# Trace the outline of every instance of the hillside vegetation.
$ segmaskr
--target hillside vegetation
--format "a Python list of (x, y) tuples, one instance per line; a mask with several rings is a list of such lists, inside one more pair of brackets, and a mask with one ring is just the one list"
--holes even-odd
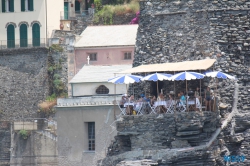
[(100, 0), (96, 0), (94, 1), (95, 5), (96, 13), (94, 17), (94, 23), (103, 22), (104, 24), (111, 25), (113, 24), (113, 18), (116, 16), (120, 16), (128, 14), (134, 14), (139, 11), (139, 1), (137, 0), (133, 0), (128, 3), (125, 2), (124, 4), (108, 5), (101, 5), (101, 1)]

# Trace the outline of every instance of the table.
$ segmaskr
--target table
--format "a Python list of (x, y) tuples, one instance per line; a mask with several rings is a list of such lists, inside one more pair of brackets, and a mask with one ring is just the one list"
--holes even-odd
[(188, 107), (188, 108), (192, 110), (196, 110), (198, 107), (200, 110), (200, 102), (198, 98), (195, 98), (195, 100), (189, 100), (187, 101)]

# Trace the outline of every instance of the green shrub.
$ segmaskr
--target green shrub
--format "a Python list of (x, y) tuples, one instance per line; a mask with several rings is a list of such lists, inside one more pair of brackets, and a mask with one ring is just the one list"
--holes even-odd
[(23, 129), (24, 130), (20, 130), (19, 133), (23, 139), (27, 139), (28, 137), (28, 132), (27, 131)]
[(63, 52), (63, 48), (58, 44), (52, 44), (50, 48), (53, 50), (60, 52)]
[(53, 101), (57, 98), (56, 94), (53, 93), (51, 96), (46, 97), (46, 101)]
[(58, 74), (54, 74), (53, 78), (54, 76), (54, 79), (60, 79), (61, 76)]

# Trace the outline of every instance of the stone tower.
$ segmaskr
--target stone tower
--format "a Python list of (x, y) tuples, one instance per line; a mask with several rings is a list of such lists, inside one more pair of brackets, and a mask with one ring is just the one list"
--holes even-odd
[[(133, 66), (137, 66), (144, 64), (171, 62), (177, 62), (189, 60), (196, 60), (208, 58), (218, 59), (214, 66), (214, 70), (221, 70), (237, 77), (240, 84), (241, 93), (239, 107), (246, 110), (250, 105), (247, 101), (250, 99), (248, 89), (250, 86), (248, 73), (250, 60), (249, 55), (250, 31), (249, 27), (250, 19), (250, 0), (164, 0), (149, 0), (140, 2), (140, 19), (137, 37), (135, 55)], [(232, 99), (233, 85), (225, 80), (219, 82), (219, 92), (221, 95), (221, 101), (232, 104)]]

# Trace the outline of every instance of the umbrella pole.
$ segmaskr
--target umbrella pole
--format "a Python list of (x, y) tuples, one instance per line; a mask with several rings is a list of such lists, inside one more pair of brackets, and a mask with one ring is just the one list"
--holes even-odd
[(126, 92), (128, 95), (128, 90), (127, 85), (126, 83)]
[[(188, 96), (187, 85), (187, 79), (186, 82), (186, 98)], [(186, 103), (186, 107), (189, 112), (188, 107), (188, 101), (187, 103), (188, 99), (187, 99)]]
[[(174, 96), (175, 106), (174, 104), (175, 108), (175, 117), (176, 115), (176, 102), (177, 104), (176, 99), (175, 84), (175, 79), (174, 81)], [(175, 75), (175, 70), (174, 73)]]
[(158, 79), (157, 82), (157, 98), (159, 96), (158, 85)]
[[(200, 111), (202, 111), (202, 102), (201, 89), (201, 78), (200, 81), (200, 95), (199, 93), (200, 100), (199, 98), (200, 102)], [(200, 72), (201, 74), (201, 69)]]
[[(116, 98), (116, 84), (114, 84), (114, 95), (115, 93), (114, 98), (114, 104), (115, 102), (117, 105), (120, 104), (115, 101), (117, 101)], [(115, 112), (116, 112), (115, 108), (115, 104), (114, 105), (114, 118), (116, 121), (116, 117)], [(114, 74), (114, 77), (116, 77), (116, 74)]]

